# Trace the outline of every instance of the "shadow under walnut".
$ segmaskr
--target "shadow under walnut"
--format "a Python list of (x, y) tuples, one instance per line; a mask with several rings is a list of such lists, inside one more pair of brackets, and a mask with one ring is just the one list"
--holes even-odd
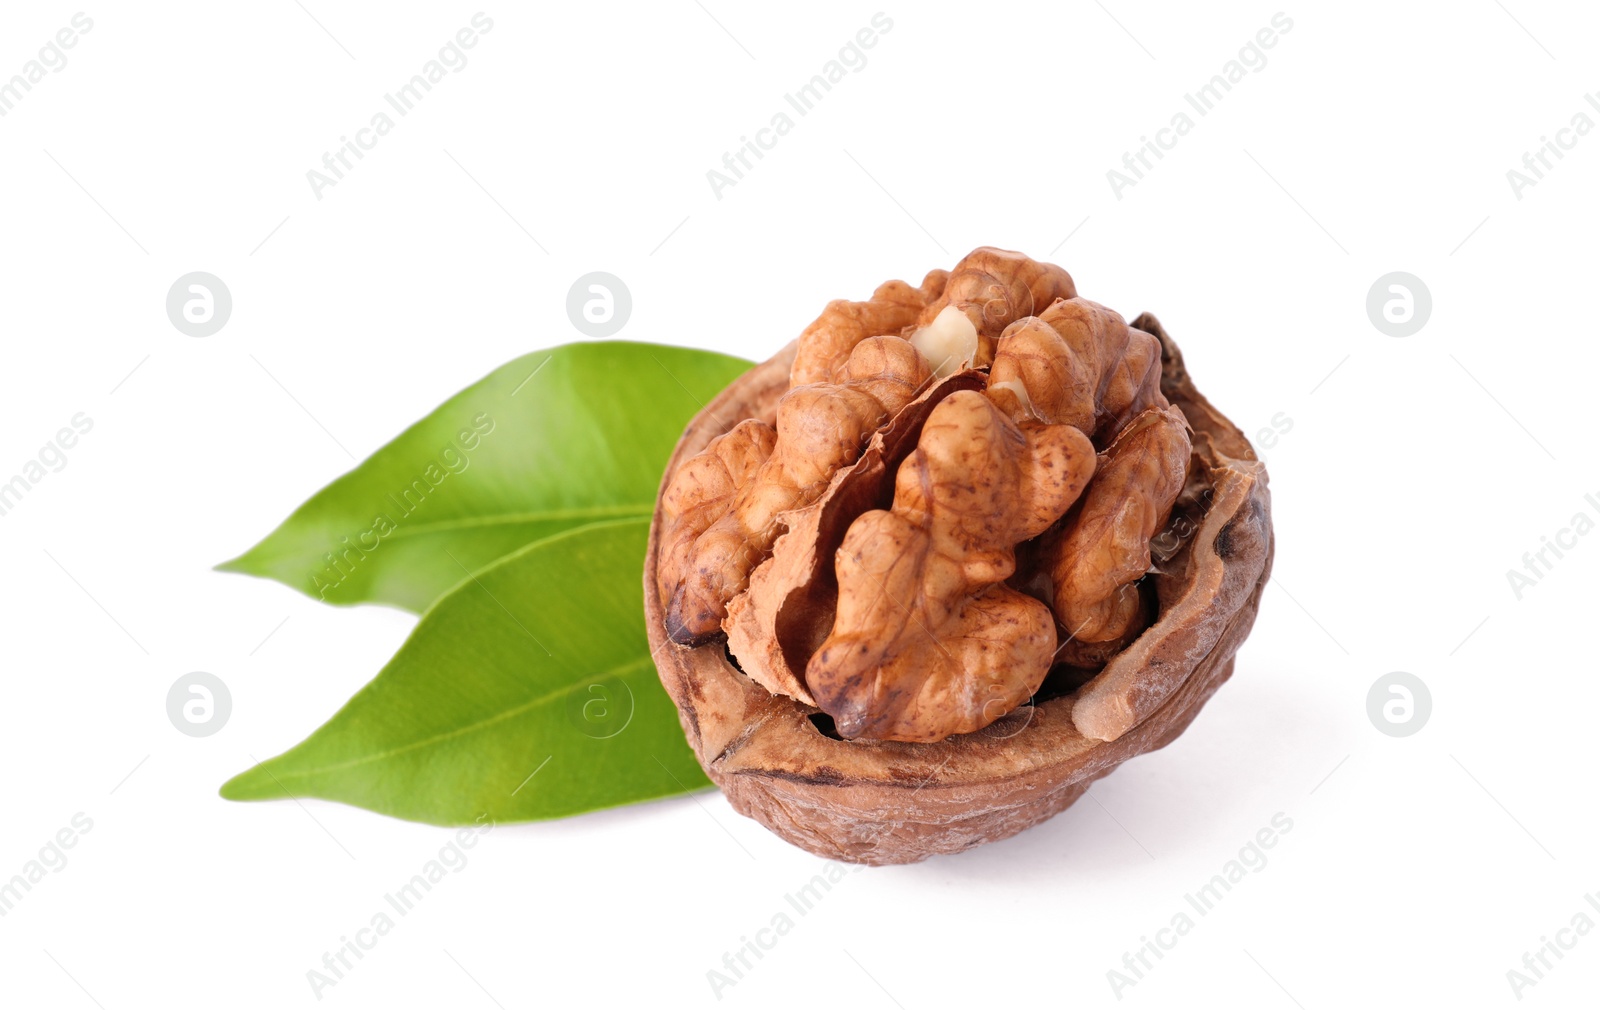
[[(1232, 672), (1234, 655), (1253, 623), (1271, 566), (1273, 542), (1266, 474), (1245, 436), (1194, 389), (1176, 346), (1154, 317), (1146, 313), (1131, 323), (1162, 341), (1162, 392), (1186, 415), (1195, 434), (1190, 483), (1165, 531), (1170, 552), (1151, 575), (1159, 610), (1154, 623), (1089, 681), (1069, 694), (1021, 707), (984, 730), (935, 743), (849, 742), (827, 736), (810, 718), (817, 710), (755, 684), (735, 667), (722, 640), (691, 648), (667, 641), (657, 584), (659, 506), (651, 526), (644, 578), (646, 626), (660, 677), (676, 705), (688, 740), (706, 772), (739, 811), (801, 848), (826, 858), (877, 865), (913, 862), (1011, 836), (1060, 812), (1123, 761), (1172, 742)], [(746, 417), (772, 421), (777, 401), (787, 389), (796, 347), (792, 344), (730, 385), (690, 422), (665, 472), (663, 489), (683, 462)]]

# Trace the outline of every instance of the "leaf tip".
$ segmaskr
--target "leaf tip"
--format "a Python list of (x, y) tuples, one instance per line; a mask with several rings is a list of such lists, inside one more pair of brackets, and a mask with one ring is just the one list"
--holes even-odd
[(234, 776), (222, 784), (217, 793), (223, 799), (234, 801), (247, 801), (267, 798), (267, 794), (263, 792), (261, 780), (264, 776), (260, 773), (261, 765), (257, 765)]
[(267, 574), (263, 569), (263, 565), (257, 555), (264, 542), (251, 546), (251, 548), (231, 558), (222, 561), (213, 566), (213, 571), (260, 576)]

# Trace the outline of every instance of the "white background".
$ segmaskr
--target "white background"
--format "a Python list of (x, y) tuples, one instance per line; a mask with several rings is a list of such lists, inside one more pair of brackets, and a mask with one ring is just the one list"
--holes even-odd
[[(1281, 9), (1273, 4), (989, 3), (885, 7), (893, 29), (742, 181), (716, 199), (705, 176), (878, 11), (849, 2), (508, 5), (455, 72), (320, 201), (305, 176), (470, 20), (477, 6), (279, 1), (247, 5), (123, 3), (86, 11), (95, 26), (0, 122), (1, 479), (10, 478), (78, 411), (95, 427), (1, 523), (0, 878), (16, 872), (79, 811), (95, 826), (0, 923), (0, 1004), (22, 1007), (287, 1007), (316, 1004), (306, 975), (444, 844), (449, 832), (318, 801), (231, 805), (215, 795), (225, 778), (299, 741), (382, 666), (414, 620), (396, 610), (325, 608), (275, 583), (214, 573), (313, 492), (456, 390), (522, 352), (579, 338), (563, 308), (568, 285), (593, 269), (624, 278), (635, 308), (621, 336), (767, 356), (837, 296), (858, 297), (992, 243), (1063, 263), (1086, 295), (1131, 316), (1152, 309), (1181, 343), (1202, 390), (1248, 431), (1292, 419), (1268, 459), (1279, 542), (1275, 575), (1234, 677), (1176, 745), (1127, 764), (1051, 823), (957, 857), (850, 874), (719, 1001), (729, 1006), (1117, 1005), (1107, 974), (1280, 811), (1294, 824), (1254, 872), (1119, 1000), (1129, 1006), (1512, 1006), (1507, 973), (1600, 893), (1594, 801), (1596, 666), (1591, 640), (1600, 536), (1586, 536), (1518, 601), (1505, 575), (1600, 496), (1591, 405), (1598, 132), (1585, 137), (1519, 201), (1505, 175), (1600, 93), (1595, 10), (1537, 0), (1285, 6), (1294, 28), (1143, 180), (1117, 197), (1105, 177)], [(321, 1001), (330, 1006), (716, 1005), (707, 974), (822, 867), (710, 794), (558, 822), (498, 828)], [(220, 675), (233, 691), (232, 721), (206, 740), (176, 733), (163, 708), (172, 680), (195, 669)], [(218, 274), (233, 291), (233, 318), (215, 337), (182, 336), (163, 312), (167, 287), (192, 269)], [(1406, 339), (1378, 333), (1364, 307), (1373, 280), (1396, 269), (1422, 277), (1434, 299), (1430, 322)], [(1365, 715), (1368, 687), (1399, 669), (1431, 687), (1432, 721), (1411, 738), (1382, 736)], [(0, 17), (0, 79), (19, 71), (79, 8), (49, 2), (7, 5)], [(1600, 935), (1589, 934), (1522, 998), (1528, 1006), (1574, 1007), (1600, 987)]]

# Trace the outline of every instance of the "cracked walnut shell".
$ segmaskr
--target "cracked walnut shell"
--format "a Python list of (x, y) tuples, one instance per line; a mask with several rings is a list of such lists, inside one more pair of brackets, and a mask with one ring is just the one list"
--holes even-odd
[(733, 383), (689, 424), (667, 468), (651, 531), (644, 578), (647, 626), (658, 669), (700, 763), (737, 809), (800, 847), (829, 858), (875, 864), (910, 862), (1010, 836), (1061, 811), (1123, 760), (1172, 742), (1232, 671), (1234, 653), (1250, 630), (1271, 565), (1273, 544), (1266, 473), (1243, 434), (1195, 390), (1176, 345), (1149, 313), (1132, 321), (1078, 296), (1067, 272), (1003, 250), (981, 249), (917, 287), (890, 281), (867, 302), (833, 302), (801, 338)]

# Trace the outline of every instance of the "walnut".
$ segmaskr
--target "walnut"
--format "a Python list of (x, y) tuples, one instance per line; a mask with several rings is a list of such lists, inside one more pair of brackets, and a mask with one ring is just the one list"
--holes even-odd
[(879, 287), (867, 302), (836, 301), (829, 303), (820, 317), (800, 335), (789, 380), (793, 386), (830, 381), (858, 343), (869, 336), (899, 334), (919, 320), (927, 309), (943, 295), (949, 275), (943, 269), (928, 273), (919, 289), (900, 281), (889, 281)]
[(1019, 253), (984, 246), (966, 256), (949, 275), (938, 298), (924, 309), (920, 322), (923, 327), (934, 326), (942, 315), (949, 326), (949, 316), (958, 313), (965, 317), (980, 339), (980, 346), (973, 363), (986, 366), (992, 360), (995, 341), (1012, 322), (1041, 312), (1060, 299), (1072, 299), (1076, 293), (1072, 277), (1060, 267), (1034, 261)]
[(1069, 425), (1015, 424), (984, 393), (958, 390), (939, 403), (925, 421), (917, 447), (898, 468), (892, 509), (867, 511), (852, 523), (836, 555), (838, 602), (832, 632), (810, 659), (803, 680), (844, 737), (934, 742), (953, 734), (982, 729), (1033, 695), (1046, 676), (1056, 647), (1055, 622), (1049, 606), (1001, 584), (1015, 572), (1015, 546), (1044, 533), (1082, 492), (1095, 468), (1094, 450), (1087, 436)]
[(1079, 296), (1065, 270), (987, 247), (915, 287), (890, 281), (867, 302), (833, 302), (797, 341), (734, 383), (691, 423), (666, 471), (646, 563), (646, 613), (659, 670), (701, 763), (739, 809), (800, 846), (829, 857), (868, 863), (908, 862), (1007, 836), (1060, 811), (1123, 759), (1170, 743), (1232, 670), (1233, 655), (1252, 624), (1273, 555), (1267, 475), (1244, 436), (1195, 391), (1172, 340), (1148, 313), (1132, 321)]
[[(777, 402), (776, 440), (761, 467), (734, 488), (723, 513), (686, 548), (679, 566), (661, 568), (662, 590), (669, 598), (666, 620), (670, 636), (680, 644), (700, 644), (719, 631), (728, 601), (745, 590), (749, 573), (769, 552), (781, 529), (781, 515), (814, 502), (838, 469), (856, 460), (870, 434), (912, 400), (930, 375), (926, 364), (910, 343), (897, 337), (873, 336), (855, 345), (837, 371), (838, 381), (794, 386)], [(700, 476), (693, 463), (662, 495), (666, 500), (688, 495)], [(709, 446), (702, 456), (722, 450)]]
[(1056, 613), (1077, 641), (1095, 643), (1125, 638), (1140, 618), (1140, 597), (1134, 586), (1151, 568), (1150, 538), (1168, 522), (1170, 511), (1183, 487), (1191, 448), (1186, 421), (1180, 409), (1149, 407), (1127, 424), (1105, 452), (1094, 482), (1050, 552)]

